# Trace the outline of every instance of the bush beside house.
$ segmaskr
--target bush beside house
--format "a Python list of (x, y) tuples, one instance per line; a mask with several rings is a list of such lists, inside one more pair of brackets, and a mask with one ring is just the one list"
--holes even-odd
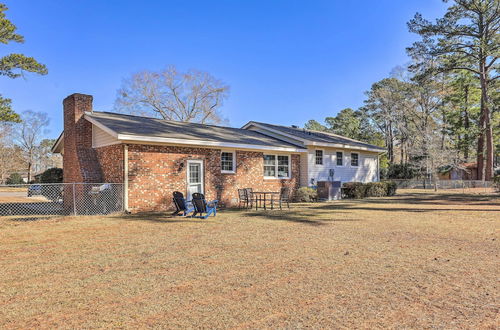
[(302, 187), (297, 190), (296, 195), (296, 201), (301, 202), (310, 202), (317, 201), (318, 196), (317, 194), (317, 190), (313, 188), (309, 187)]
[(61, 168), (49, 168), (42, 173), (40, 174), (39, 181), (41, 183), (62, 183), (63, 181), (63, 169)]
[(354, 182), (347, 182), (343, 184), (343, 192), (345, 197), (348, 198), (360, 199), (368, 197), (375, 197), (392, 196), (396, 195), (397, 185), (394, 181), (384, 181), (382, 182), (372, 182), (368, 183)]

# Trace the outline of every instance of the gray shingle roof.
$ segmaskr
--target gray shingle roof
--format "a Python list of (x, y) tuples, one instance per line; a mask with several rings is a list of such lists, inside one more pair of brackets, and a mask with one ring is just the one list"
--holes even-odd
[(206, 141), (220, 142), (236, 144), (254, 145), (258, 146), (288, 148), (300, 148), (299, 146), (253, 131), (237, 128), (172, 121), (155, 118), (129, 115), (107, 112), (94, 112), (85, 114), (89, 117), (120, 135), (128, 135), (178, 139), (193, 140)]
[(298, 138), (316, 142), (323, 143), (344, 144), (349, 146), (365, 148), (374, 149), (381, 151), (381, 152), (386, 150), (381, 147), (345, 137), (343, 136), (327, 132), (323, 132), (279, 125), (270, 124), (266, 123), (251, 121), (247, 125), (254, 123), (255, 124), (285, 133), (285, 134), (292, 135)]

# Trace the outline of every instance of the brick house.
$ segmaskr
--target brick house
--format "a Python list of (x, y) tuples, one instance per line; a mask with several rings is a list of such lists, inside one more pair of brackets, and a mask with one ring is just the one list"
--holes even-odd
[(123, 183), (125, 191), (125, 206), (130, 212), (172, 209), (172, 193), (177, 190), (189, 196), (194, 192), (203, 192), (207, 199), (218, 199), (228, 206), (234, 206), (238, 201), (237, 189), (251, 187), (255, 190), (277, 191), (282, 187), (290, 187), (293, 193), (298, 187), (300, 179), (300, 153), (305, 151), (298, 146), (257, 132), (243, 129), (169, 121), (152, 118), (93, 111), (91, 95), (72, 94), (63, 101), (64, 131), (54, 145), (53, 151), (63, 155), (64, 183)]
[(53, 147), (53, 152), (63, 154), (64, 183), (123, 183), (125, 208), (133, 212), (171, 209), (173, 205), (171, 200), (173, 191), (182, 191), (188, 199), (193, 192), (203, 192), (207, 199), (217, 199), (227, 206), (235, 206), (238, 202), (238, 189), (251, 187), (256, 191), (278, 191), (282, 187), (289, 187), (293, 195), (299, 186), (309, 186), (320, 180), (359, 181), (376, 181), (380, 178), (378, 156), (384, 149), (330, 133), (310, 131), (296, 128), (255, 122), (250, 122), (242, 128), (236, 128), (170, 121), (153, 118), (94, 111), (92, 105), (92, 95), (74, 94), (63, 100), (64, 130)]

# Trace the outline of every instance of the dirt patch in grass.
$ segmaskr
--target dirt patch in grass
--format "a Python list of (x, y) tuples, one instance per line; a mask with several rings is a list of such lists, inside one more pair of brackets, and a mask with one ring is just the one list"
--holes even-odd
[(22, 222), (5, 219), (0, 221), (0, 328), (55, 327), (125, 327), (288, 328), (306, 327), (417, 328), (496, 328), (499, 323), (499, 296), (498, 292), (500, 200), (493, 196), (404, 191), (400, 195), (390, 198), (294, 205), (291, 211), (223, 211), (216, 217), (205, 220), (176, 218), (163, 214), (144, 214), (127, 216), (58, 218), (32, 222)]

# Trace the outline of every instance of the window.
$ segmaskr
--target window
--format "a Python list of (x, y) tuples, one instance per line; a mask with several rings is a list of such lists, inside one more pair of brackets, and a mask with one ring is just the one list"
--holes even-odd
[(276, 177), (276, 156), (274, 155), (264, 155), (264, 176), (267, 177)]
[(359, 154), (357, 153), (351, 153), (351, 166), (359, 166)]
[(339, 166), (343, 166), (343, 152), (336, 152), (336, 165)]
[(285, 155), (264, 155), (264, 177), (269, 178), (290, 178), (290, 167), (289, 156)]
[(234, 173), (235, 171), (235, 153), (233, 152), (222, 152), (221, 155), (221, 172), (224, 173)]
[(278, 156), (278, 177), (281, 178), (288, 178), (289, 176), (289, 157), (287, 156)]
[(315, 164), (318, 165), (323, 165), (323, 150), (316, 150), (315, 153)]

